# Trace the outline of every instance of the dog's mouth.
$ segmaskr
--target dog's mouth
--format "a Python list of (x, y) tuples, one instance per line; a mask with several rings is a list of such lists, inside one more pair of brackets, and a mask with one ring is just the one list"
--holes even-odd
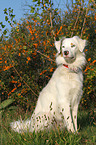
[(74, 56), (70, 57), (68, 56), (64, 56), (65, 61), (68, 63), (73, 63), (74, 62), (76, 58)]
[(64, 58), (68, 59), (66, 58), (70, 59), (74, 59), (75, 57), (74, 56), (70, 57), (68, 56), (64, 56)]

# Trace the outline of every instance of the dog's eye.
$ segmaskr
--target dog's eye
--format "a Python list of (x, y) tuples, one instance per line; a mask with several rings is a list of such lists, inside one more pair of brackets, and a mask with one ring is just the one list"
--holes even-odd
[(65, 46), (62, 46), (62, 48), (65, 48)]
[(72, 47), (72, 48), (76, 46), (74, 44), (70, 46)]

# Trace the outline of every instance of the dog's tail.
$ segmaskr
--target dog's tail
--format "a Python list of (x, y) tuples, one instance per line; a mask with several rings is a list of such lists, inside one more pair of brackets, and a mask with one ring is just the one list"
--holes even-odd
[(10, 125), (13, 131), (14, 130), (16, 132), (20, 133), (29, 131), (30, 130), (31, 120), (22, 121), (18, 120), (20, 121), (15, 121), (10, 124)]
[(49, 128), (47, 129), (51, 128), (52, 124), (52, 119), (53, 119), (51, 114), (49, 113), (38, 113), (38, 115), (34, 116), (34, 113), (29, 121), (29, 119), (25, 120), (27, 121), (23, 121), (21, 120), (20, 122), (20, 120), (12, 122), (10, 125), (13, 131), (14, 129), (14, 131), (19, 133), (28, 132), (34, 132), (35, 131), (36, 132), (42, 130), (46, 129), (44, 128)]

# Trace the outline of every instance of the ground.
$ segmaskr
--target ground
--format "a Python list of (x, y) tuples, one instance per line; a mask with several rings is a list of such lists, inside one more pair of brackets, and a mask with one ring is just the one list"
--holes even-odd
[[(1, 123), (0, 121), (1, 127), (0, 132), (1, 136), (0, 143), (2, 145), (86, 145), (95, 145), (96, 143), (96, 111), (93, 110), (95, 109), (88, 110), (84, 109), (79, 109), (78, 116), (78, 133), (74, 134), (73, 133), (69, 133), (66, 129), (62, 130), (59, 129), (59, 128), (48, 131), (45, 131), (37, 133), (25, 133), (19, 134), (15, 132), (10, 129), (10, 122), (11, 122), (16, 119), (17, 120), (21, 118), (19, 117), (25, 118), (25, 119), (29, 116), (31, 116), (31, 112), (26, 111), (28, 112), (25, 113), (21, 108), (15, 107), (13, 105), (13, 107), (3, 110), (0, 115), (1, 115)], [(21, 113), (21, 116), (20, 115)]]

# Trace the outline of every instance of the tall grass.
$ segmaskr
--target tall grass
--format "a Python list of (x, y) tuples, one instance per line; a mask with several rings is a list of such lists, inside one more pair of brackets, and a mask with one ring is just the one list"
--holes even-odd
[[(60, 128), (49, 130), (51, 131), (45, 131), (47, 130), (38, 133), (32, 132), (34, 133), (25, 133), (19, 134), (15, 132), (10, 129), (10, 122), (11, 122), (16, 119), (18, 120), (20, 117), (19, 113), (20, 114), (22, 114), (22, 117), (26, 118), (32, 113), (27, 112), (27, 113), (24, 113), (20, 108), (16, 108), (12, 109), (12, 107), (9, 111), (9, 109), (4, 110), (1, 116), (1, 124), (0, 135), (1, 133), (0, 144), (3, 145), (86, 145), (95, 145), (96, 143), (96, 127), (95, 120), (96, 115), (95, 111), (80, 111), (78, 114), (78, 126), (79, 128), (78, 133), (74, 134), (73, 133), (69, 133), (66, 129), (62, 130), (58, 129)], [(25, 116), (23, 115), (25, 114)]]

